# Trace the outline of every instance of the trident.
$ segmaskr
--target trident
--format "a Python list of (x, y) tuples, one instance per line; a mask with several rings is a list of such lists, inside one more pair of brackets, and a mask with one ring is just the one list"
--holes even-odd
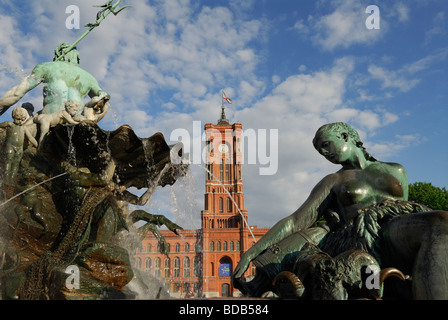
[(111, 0), (103, 5), (97, 6), (93, 6), (103, 8), (98, 12), (96, 16), (97, 20), (93, 23), (89, 23), (84, 26), (90, 28), (74, 42), (70, 47), (65, 50), (63, 54), (56, 59), (56, 61), (60, 60), (71, 50), (89, 33), (95, 28), (99, 26), (102, 21), (111, 13), (116, 15), (123, 10), (130, 5), (117, 8), (119, 4), (120, 4), (122, 0), (117, 0), (117, 2), (113, 3), (114, 0)]

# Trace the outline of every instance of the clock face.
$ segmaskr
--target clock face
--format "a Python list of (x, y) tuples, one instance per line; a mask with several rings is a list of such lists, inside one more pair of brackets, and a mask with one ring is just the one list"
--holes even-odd
[(220, 144), (218, 150), (222, 153), (227, 153), (229, 149), (227, 145), (225, 144)]

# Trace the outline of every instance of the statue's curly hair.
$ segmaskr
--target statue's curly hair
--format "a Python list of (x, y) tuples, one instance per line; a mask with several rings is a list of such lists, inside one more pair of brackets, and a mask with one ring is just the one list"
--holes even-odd
[(28, 112), (25, 108), (21, 107), (17, 107), (13, 109), (12, 113), (12, 117), (14, 118), (20, 115), (25, 115), (28, 119), (29, 115)]
[[(62, 61), (69, 62), (76, 62), (76, 64), (79, 64), (80, 60), (79, 55), (79, 53), (76, 47), (74, 47), (69, 51), (71, 52), (66, 53), (62, 60)], [(57, 61), (71, 45), (67, 43), (61, 43), (55, 48), (53, 61)], [(77, 61), (72, 61), (72, 60), (76, 60)]]
[(381, 251), (383, 250), (381, 240), (381, 230), (384, 224), (392, 219), (409, 214), (428, 211), (431, 211), (432, 209), (424, 205), (410, 201), (387, 199), (379, 203), (362, 208), (357, 211), (358, 214), (352, 222), (338, 226), (326, 236), (325, 240), (320, 245), (321, 249), (332, 256), (335, 256), (343, 252), (356, 249), (368, 252), (374, 256), (380, 263), (381, 259)]
[(337, 137), (341, 138), (345, 132), (348, 136), (354, 143), (358, 148), (361, 148), (367, 160), (374, 161), (378, 161), (369, 153), (368, 153), (363, 145), (363, 142), (360, 140), (358, 132), (346, 123), (342, 122), (337, 122), (333, 123), (326, 124), (320, 127), (317, 131), (313, 140), (313, 146), (318, 149), (317, 143), (324, 133), (329, 134), (334, 133)]

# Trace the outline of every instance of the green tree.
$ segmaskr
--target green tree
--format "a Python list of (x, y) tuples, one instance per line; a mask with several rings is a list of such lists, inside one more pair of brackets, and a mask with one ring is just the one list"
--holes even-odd
[(444, 210), (448, 211), (448, 192), (444, 187), (440, 188), (432, 185), (431, 183), (421, 182), (416, 182), (409, 185), (409, 200), (425, 205), (433, 209), (438, 210)]

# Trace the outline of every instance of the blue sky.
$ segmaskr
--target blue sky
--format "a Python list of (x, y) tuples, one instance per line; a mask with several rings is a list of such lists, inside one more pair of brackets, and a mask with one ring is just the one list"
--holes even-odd
[[(311, 141), (318, 127), (327, 122), (346, 121), (358, 130), (367, 150), (379, 160), (397, 162), (405, 166), (410, 182), (423, 181), (442, 187), (448, 186), (448, 150), (446, 146), (448, 109), (448, 24), (448, 3), (444, 0), (409, 0), (405, 1), (305, 0), (206, 0), (130, 1), (123, 0), (122, 5), (133, 5), (116, 16), (111, 15), (77, 46), (81, 56), (80, 66), (93, 74), (105, 91), (111, 94), (112, 109), (99, 125), (106, 130), (112, 130), (123, 124), (130, 124), (140, 137), (147, 137), (160, 130), (168, 141), (174, 129), (183, 128), (192, 133), (194, 120), (214, 124), (220, 116), (221, 89), (234, 101), (226, 108), (229, 121), (242, 123), (244, 129), (278, 130), (278, 169), (275, 175), (259, 175), (260, 164), (246, 165), (243, 172), (250, 225), (268, 227), (292, 212), (305, 200), (313, 186), (328, 173), (336, 171), (338, 167), (328, 162), (313, 149)], [(52, 60), (54, 47), (61, 42), (73, 42), (85, 31), (84, 24), (94, 21), (97, 10), (89, 0), (49, 1), (1, 0), (0, 9), (0, 95), (16, 84), (38, 63)], [(174, 187), (158, 191), (149, 208), (153, 212), (166, 213), (181, 222), (198, 219), (203, 203), (204, 171), (195, 165), (191, 175)], [(370, 15), (364, 11), (368, 5), (377, 5), (380, 11), (380, 29), (366, 29), (365, 22)], [(65, 23), (70, 14), (64, 12), (70, 4), (80, 8), (80, 29), (68, 30)], [(32, 101), (38, 110), (42, 104), (41, 89), (37, 88), (22, 99)], [(2, 121), (9, 120), (10, 115), (4, 114)], [(179, 217), (178, 211), (190, 211)]]

